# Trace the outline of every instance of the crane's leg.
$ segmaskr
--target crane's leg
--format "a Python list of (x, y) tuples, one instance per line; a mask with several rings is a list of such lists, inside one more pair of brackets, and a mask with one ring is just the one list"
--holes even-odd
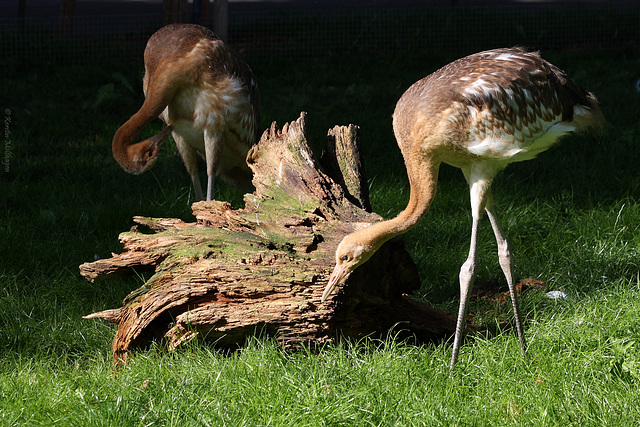
[(470, 293), (472, 289), (476, 274), (477, 258), (477, 236), (480, 219), (485, 207), (486, 201), (486, 197), (490, 187), (491, 179), (479, 177), (475, 170), (467, 171), (463, 170), (464, 175), (470, 185), (470, 194), (472, 214), (473, 221), (472, 226), (470, 248), (467, 259), (460, 269), (459, 279), (460, 283), (460, 300), (450, 369), (456, 364), (466, 324), (467, 305)]
[(213, 192), (216, 172), (217, 172), (222, 150), (222, 141), (220, 135), (216, 132), (204, 129), (205, 156), (207, 169), (208, 184), (207, 187), (207, 201), (213, 200)]
[(467, 308), (467, 304), (469, 297), (475, 278), (475, 273), (477, 262), (477, 233), (479, 222), (479, 218), (474, 215), (472, 228), (470, 249), (468, 258), (462, 266), (460, 270), (459, 278), (460, 284), (460, 300), (456, 326), (452, 357), (450, 367), (452, 371), (457, 361), (463, 335), (465, 331)]
[(191, 178), (193, 184), (196, 201), (204, 200), (200, 180), (198, 176), (197, 151), (192, 146), (187, 143), (183, 137), (174, 131), (172, 135), (185, 166)]
[(511, 249), (509, 244), (497, 218), (491, 193), (489, 192), (485, 209), (488, 217), (492, 226), (493, 231), (496, 238), (498, 249), (499, 262), (508, 284), (510, 294), (516, 323), (517, 332), (523, 357), (526, 351), (526, 344), (522, 322), (522, 317), (520, 311), (514, 280), (513, 270)]

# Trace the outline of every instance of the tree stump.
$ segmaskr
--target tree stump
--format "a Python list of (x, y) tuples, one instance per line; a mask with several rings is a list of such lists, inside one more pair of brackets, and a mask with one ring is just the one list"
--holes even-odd
[(84, 318), (102, 318), (119, 324), (113, 343), (113, 353), (116, 361), (125, 359), (131, 350), (145, 347), (153, 340), (164, 340), (171, 350), (198, 336), (222, 348), (238, 348), (253, 334), (274, 335), (287, 349), (305, 343), (319, 344), (342, 337), (358, 337), (385, 334), (395, 326), (400, 336), (414, 336), (419, 342), (450, 337), (455, 330), (455, 318), (406, 296), (420, 286), (417, 269), (400, 238), (390, 240), (365, 264), (354, 271), (324, 304), (320, 299), (334, 265), (334, 251), (344, 235), (383, 219), (370, 211), (366, 179), (360, 158), (357, 126), (336, 127), (329, 131), (326, 151), (320, 163), (315, 159), (306, 138), (306, 114), (279, 129), (274, 122), (249, 153), (247, 161), (254, 174), (255, 193), (244, 196), (245, 208), (234, 210), (226, 201), (196, 202), (192, 207), (196, 223), (186, 223), (181, 220), (134, 217), (135, 227), (119, 236), (125, 251), (110, 258), (80, 265), (80, 273), (92, 283), (142, 270), (155, 272), (144, 285), (126, 297), (121, 308), (90, 314)]

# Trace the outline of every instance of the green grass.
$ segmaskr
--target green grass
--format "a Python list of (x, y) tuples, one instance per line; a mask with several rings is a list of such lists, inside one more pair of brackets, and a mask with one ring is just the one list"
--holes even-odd
[(257, 338), (241, 351), (228, 355), (197, 345), (171, 354), (157, 348), (136, 355), (132, 363), (113, 374), (106, 352), (95, 349), (78, 354), (39, 355), (35, 360), (20, 354), (2, 357), (0, 416), (7, 425), (115, 425), (411, 425), (494, 425), (513, 424), (536, 425), (634, 425), (640, 417), (638, 381), (640, 377), (638, 338), (640, 323), (634, 314), (638, 306), (640, 283), (618, 283), (608, 290), (557, 304), (548, 302), (529, 325), (530, 354), (524, 362), (520, 356), (516, 340), (506, 334), (488, 340), (478, 339), (463, 349), (463, 358), (451, 378), (447, 378), (449, 353), (446, 345), (418, 347), (389, 339), (380, 343), (368, 341), (327, 347), (318, 352), (286, 353), (271, 341)]
[[(174, 146), (166, 144), (157, 165), (148, 174), (127, 176), (111, 158), (110, 145), (114, 131), (142, 102), (140, 79), (142, 71), (119, 63), (106, 66), (54, 67), (45, 65), (25, 71), (9, 64), (3, 69), (2, 86), (5, 135), (11, 150), (9, 169), (0, 176), (0, 425), (279, 425), (637, 425), (640, 420), (640, 322), (637, 314), (640, 307), (640, 124), (640, 98), (634, 88), (640, 66), (638, 51), (542, 53), (598, 95), (609, 124), (602, 136), (573, 136), (532, 161), (510, 166), (493, 184), (497, 208), (514, 250), (517, 277), (542, 279), (550, 290), (563, 290), (569, 297), (558, 302), (530, 292), (523, 301), (530, 352), (521, 359), (508, 308), (495, 303), (473, 302), (470, 310), (491, 333), (468, 338), (451, 378), (447, 378), (451, 343), (418, 346), (393, 340), (333, 343), (316, 352), (287, 353), (270, 339), (258, 337), (231, 355), (197, 343), (170, 354), (158, 347), (136, 354), (131, 363), (118, 371), (112, 370), (110, 348), (115, 328), (102, 322), (82, 320), (81, 315), (120, 305), (123, 298), (142, 283), (142, 277), (91, 284), (78, 275), (78, 264), (122, 250), (116, 235), (131, 228), (133, 215), (191, 219), (192, 188)], [(263, 110), (262, 127), (296, 119), (302, 109), (308, 112), (311, 141), (319, 149), (330, 126), (352, 123), (360, 125), (374, 209), (387, 218), (402, 210), (409, 196), (406, 175), (391, 129), (391, 114), (398, 98), (410, 84), (458, 55), (449, 52), (434, 56), (383, 54), (303, 60), (261, 59), (251, 62), (261, 86)], [(467, 187), (458, 170), (443, 166), (436, 200), (429, 214), (404, 237), (420, 271), (423, 286), (416, 296), (453, 313), (457, 307), (457, 271), (467, 255), (471, 220)], [(481, 266), (478, 283), (501, 277), (490, 227), (484, 223), (480, 234)], [(241, 207), (242, 195), (221, 183), (215, 195)], [(149, 135), (161, 127), (158, 121), (144, 131)]]

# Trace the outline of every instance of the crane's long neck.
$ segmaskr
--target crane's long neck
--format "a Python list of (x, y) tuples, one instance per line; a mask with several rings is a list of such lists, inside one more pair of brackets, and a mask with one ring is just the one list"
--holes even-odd
[(147, 95), (141, 108), (116, 131), (112, 143), (112, 149), (114, 157), (123, 168), (128, 171), (134, 173), (140, 173), (140, 163), (137, 161), (142, 152), (147, 151), (151, 145), (163, 139), (161, 134), (136, 144), (132, 144), (135, 138), (149, 122), (158, 117), (166, 107), (175, 91), (163, 84), (154, 87), (151, 83), (147, 90)]
[(431, 161), (422, 161), (418, 164), (406, 162), (407, 170), (410, 182), (410, 198), (407, 207), (394, 218), (374, 224), (360, 232), (365, 233), (372, 247), (373, 251), (377, 250), (383, 243), (392, 238), (407, 231), (418, 223), (419, 221), (429, 209), (436, 193), (439, 166), (439, 162)]
[(119, 128), (116, 132), (112, 143), (112, 147), (114, 154), (119, 153), (126, 153), (126, 148), (131, 145), (136, 137), (149, 122), (159, 116), (154, 116), (141, 108), (138, 112), (137, 112)]

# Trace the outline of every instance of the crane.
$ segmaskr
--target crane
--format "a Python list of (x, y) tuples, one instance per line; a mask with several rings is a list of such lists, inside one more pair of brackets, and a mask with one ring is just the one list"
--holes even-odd
[(571, 132), (601, 127), (604, 119), (594, 95), (582, 89), (560, 69), (541, 58), (539, 54), (518, 48), (503, 48), (476, 53), (455, 61), (413, 84), (398, 101), (393, 116), (394, 133), (404, 159), (410, 186), (408, 206), (395, 218), (379, 222), (344, 237), (338, 246), (335, 255), (336, 264), (321, 299), (325, 301), (337, 285), (353, 270), (364, 263), (389, 239), (414, 227), (428, 210), (435, 196), (440, 163), (446, 163), (460, 169), (469, 185), (472, 217), (472, 226), (469, 253), (459, 272), (460, 300), (450, 369), (456, 364), (466, 321), (467, 304), (477, 270), (477, 234), (481, 216), (486, 212), (497, 242), (499, 263), (506, 278), (512, 303), (520, 346), (523, 354), (527, 350), (519, 305), (515, 287), (510, 246), (497, 218), (491, 188), (494, 177), (510, 163), (528, 160), (549, 148), (563, 136)]
[[(256, 141), (259, 122), (259, 100), (256, 79), (250, 68), (239, 55), (228, 47), (207, 28), (191, 24), (171, 24), (161, 28), (150, 37), (144, 52), (145, 73), (143, 79), (144, 102), (141, 108), (115, 132), (112, 144), (113, 156), (128, 173), (139, 174), (151, 168), (157, 159), (159, 148), (171, 133), (191, 179), (197, 201), (204, 199), (198, 175), (198, 154), (205, 159), (208, 178), (206, 200), (212, 200), (215, 176), (219, 176), (239, 188), (246, 189), (251, 187), (252, 174), (246, 163), (246, 154)], [(159, 116), (167, 125), (161, 132), (140, 142), (134, 143), (134, 139), (149, 122)]]

